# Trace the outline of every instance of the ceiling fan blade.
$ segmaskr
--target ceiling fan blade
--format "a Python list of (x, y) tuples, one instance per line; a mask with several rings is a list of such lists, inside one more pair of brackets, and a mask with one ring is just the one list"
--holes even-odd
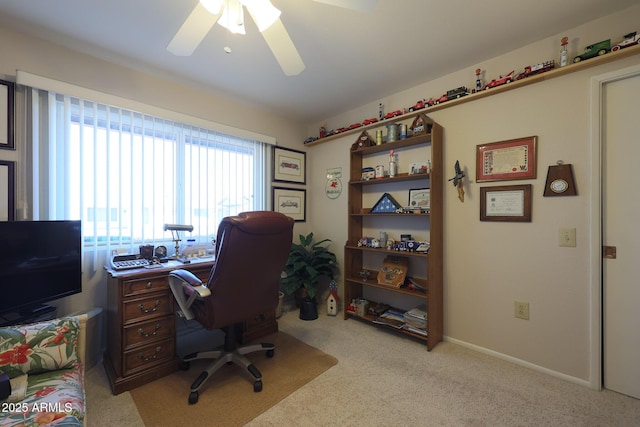
[(305, 69), (305, 65), (290, 37), (280, 19), (278, 17), (271, 26), (262, 32), (263, 37), (280, 65), (282, 69), (287, 76), (294, 76), (299, 74)]
[(314, 0), (314, 1), (335, 6), (365, 12), (369, 12), (373, 10), (377, 4), (379, 0)]
[(202, 41), (207, 34), (215, 24), (221, 14), (211, 14), (199, 1), (191, 13), (187, 18), (167, 47), (167, 50), (177, 56), (190, 56)]

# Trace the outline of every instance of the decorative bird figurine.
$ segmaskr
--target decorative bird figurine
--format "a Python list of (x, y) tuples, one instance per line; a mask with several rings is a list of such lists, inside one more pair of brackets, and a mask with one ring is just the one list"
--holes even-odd
[(465, 176), (464, 172), (461, 170), (460, 165), (457, 159), (454, 167), (456, 175), (448, 181), (453, 181), (453, 186), (457, 187), (458, 193), (458, 197), (462, 203), (464, 200), (464, 195), (463, 182), (462, 180)]

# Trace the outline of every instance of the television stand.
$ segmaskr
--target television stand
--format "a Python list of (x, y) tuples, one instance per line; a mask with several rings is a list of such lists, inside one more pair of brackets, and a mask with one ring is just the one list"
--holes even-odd
[(57, 307), (45, 304), (43, 305), (39, 305), (26, 308), (17, 312), (12, 312), (0, 315), (0, 327), (32, 323), (54, 319), (57, 314)]

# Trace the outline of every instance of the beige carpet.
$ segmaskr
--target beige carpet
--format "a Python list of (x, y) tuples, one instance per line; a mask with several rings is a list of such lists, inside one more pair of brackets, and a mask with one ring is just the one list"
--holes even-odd
[(227, 366), (215, 373), (201, 390), (199, 400), (195, 405), (189, 405), (187, 400), (191, 384), (209, 362), (204, 360), (193, 361), (188, 371), (180, 371), (135, 389), (130, 392), (142, 419), (146, 427), (184, 425), (186, 418), (190, 426), (241, 426), (265, 411), (337, 363), (337, 359), (283, 332), (279, 332), (259, 340), (276, 344), (276, 350), (273, 358), (267, 358), (264, 352), (253, 353), (247, 356), (261, 372), (263, 377), (263, 392), (253, 393), (253, 381), (237, 367), (233, 365)]

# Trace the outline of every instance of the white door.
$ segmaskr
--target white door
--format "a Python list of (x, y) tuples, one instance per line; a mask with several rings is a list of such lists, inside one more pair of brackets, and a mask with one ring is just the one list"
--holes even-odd
[(604, 387), (640, 399), (640, 183), (638, 179), (640, 154), (640, 129), (638, 125), (640, 107), (640, 74), (604, 84), (602, 96), (603, 108), (603, 174), (602, 199), (603, 245), (616, 248), (616, 259), (603, 258), (603, 369)]

